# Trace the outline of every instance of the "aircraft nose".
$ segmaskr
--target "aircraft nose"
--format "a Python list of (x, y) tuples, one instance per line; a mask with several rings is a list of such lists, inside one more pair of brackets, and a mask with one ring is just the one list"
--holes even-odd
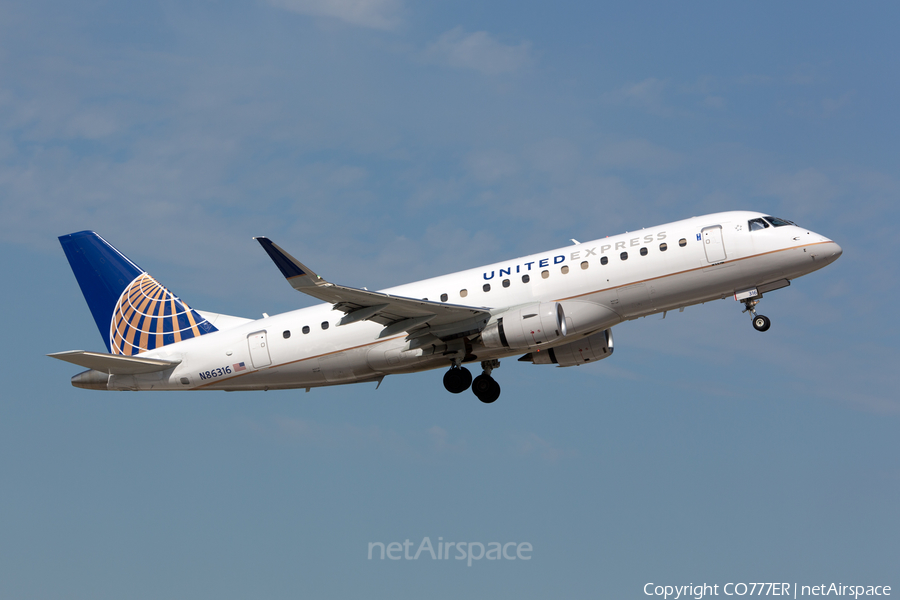
[(835, 260), (841, 256), (843, 251), (840, 245), (832, 241), (829, 245), (829, 249), (831, 253), (832, 260)]
[(830, 264), (835, 261), (841, 256), (843, 251), (840, 245), (833, 241), (829, 240), (826, 243), (822, 244), (819, 254), (820, 260), (824, 260), (825, 264)]

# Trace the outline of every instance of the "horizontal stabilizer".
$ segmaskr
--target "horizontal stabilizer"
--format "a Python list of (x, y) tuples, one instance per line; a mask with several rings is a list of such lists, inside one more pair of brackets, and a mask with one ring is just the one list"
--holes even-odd
[(122, 375), (132, 375), (156, 372), (172, 368), (179, 364), (179, 360), (172, 361), (131, 356), (107, 354), (87, 351), (68, 351), (50, 354), (48, 356), (83, 367), (109, 374)]

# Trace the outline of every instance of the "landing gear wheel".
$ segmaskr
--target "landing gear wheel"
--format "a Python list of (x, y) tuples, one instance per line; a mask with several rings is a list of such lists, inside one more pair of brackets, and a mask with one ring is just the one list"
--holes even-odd
[(499, 384), (490, 376), (486, 374), (482, 374), (475, 378), (472, 384), (472, 391), (480, 401), (487, 404), (496, 401), (499, 397), (501, 390)]
[(769, 318), (765, 316), (761, 315), (755, 315), (752, 322), (753, 326), (757, 331), (764, 332), (770, 328), (771, 322)]
[(769, 318), (756, 313), (755, 308), (761, 299), (761, 294), (757, 297), (753, 298), (749, 298), (742, 300), (745, 306), (744, 312), (750, 312), (752, 316), (752, 322), (753, 326), (757, 331), (764, 332), (770, 328), (771, 323)]
[(459, 367), (453, 366), (445, 374), (443, 378), (443, 382), (445, 389), (449, 392), (456, 394), (460, 393), (469, 388), (472, 383), (472, 376), (470, 371), (464, 367)]

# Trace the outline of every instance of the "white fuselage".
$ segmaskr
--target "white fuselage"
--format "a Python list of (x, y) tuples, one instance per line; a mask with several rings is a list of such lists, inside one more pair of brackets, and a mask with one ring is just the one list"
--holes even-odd
[[(484, 308), (497, 315), (512, 307), (551, 301), (567, 302), (568, 332), (560, 344), (634, 318), (728, 297), (743, 289), (795, 278), (831, 264), (841, 253), (840, 247), (828, 238), (793, 225), (751, 231), (748, 222), (762, 213), (736, 211), (702, 216), (519, 258), (383, 290), (392, 295)], [(144, 375), (110, 376), (109, 389), (173, 390), (177, 389), (238, 390), (304, 388), (381, 379), (384, 375), (447, 367), (451, 362), (444, 356), (409, 349), (405, 333), (379, 339), (384, 326), (365, 320), (338, 327), (342, 315), (328, 303), (244, 323), (144, 353), (144, 357), (181, 360), (175, 370)], [(529, 351), (521, 348), (488, 349), (476, 341), (470, 354), (481, 361), (519, 355)]]

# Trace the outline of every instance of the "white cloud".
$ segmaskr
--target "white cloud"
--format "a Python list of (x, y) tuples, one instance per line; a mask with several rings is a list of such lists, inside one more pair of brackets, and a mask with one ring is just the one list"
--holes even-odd
[(642, 139), (629, 139), (604, 145), (597, 154), (597, 160), (601, 165), (616, 168), (653, 172), (667, 171), (681, 167), (685, 162), (683, 157), (677, 153)]
[(281, 8), (302, 14), (313, 16), (335, 18), (352, 25), (377, 29), (388, 30), (394, 29), (399, 23), (402, 4), (400, 0), (269, 0), (272, 5)]
[[(237, 423), (241, 428), (261, 437), (281, 443), (295, 443), (331, 452), (350, 451), (380, 454), (418, 462), (448, 455), (466, 455), (469, 451), (464, 439), (453, 439), (447, 430), (436, 425), (425, 430), (397, 431), (373, 425), (361, 426), (349, 423), (324, 423), (308, 419), (280, 416), (267, 420), (241, 419)], [(534, 451), (545, 459), (548, 451), (554, 455), (550, 457), (556, 461), (555, 450), (543, 448)], [(488, 453), (484, 448), (478, 453)]]
[(726, 103), (725, 99), (721, 96), (710, 95), (705, 97), (703, 101), (704, 106), (708, 106), (707, 107), (721, 110), (725, 107)]
[(498, 150), (486, 150), (471, 152), (465, 159), (465, 166), (476, 180), (483, 183), (494, 183), (515, 176), (519, 171), (519, 165), (517, 159), (509, 153)]
[(826, 98), (822, 100), (822, 105), (823, 115), (827, 116), (837, 111), (850, 104), (854, 94), (853, 92), (847, 92), (836, 98)]
[(529, 145), (524, 151), (535, 171), (546, 174), (557, 180), (569, 181), (576, 173), (581, 163), (581, 152), (579, 147), (569, 140), (561, 138), (556, 138), (539, 141)]
[(426, 433), (431, 443), (432, 449), (440, 453), (445, 453), (464, 454), (466, 450), (466, 444), (463, 440), (451, 441), (449, 434), (445, 429), (435, 425), (427, 430)]
[(415, 448), (401, 434), (374, 425), (363, 427), (348, 423), (330, 424), (289, 417), (277, 417), (273, 426), (250, 422), (246, 426), (264, 435), (272, 435), (279, 439), (290, 440), (326, 450), (335, 451), (345, 449), (371, 451), (414, 459), (421, 458), (421, 449)]
[(768, 85), (772, 83), (773, 79), (771, 76), (758, 74), (747, 74), (735, 79), (736, 83), (743, 85), (755, 86)]
[(490, 36), (487, 32), (482, 31), (466, 34), (461, 27), (456, 27), (442, 35), (424, 51), (424, 57), (427, 61), (463, 69), (472, 69), (488, 75), (494, 75), (518, 72), (530, 63), (530, 42), (523, 42), (517, 45), (506, 45)]
[(795, 173), (774, 175), (766, 187), (768, 192), (781, 198), (785, 206), (790, 208), (792, 213), (796, 215), (805, 215), (828, 210), (831, 204), (841, 193), (839, 186), (826, 174), (815, 168), (807, 168)]
[(804, 64), (796, 67), (794, 72), (785, 78), (786, 82), (793, 85), (810, 85), (822, 83), (826, 80), (823, 76), (819, 74), (821, 70), (819, 66)]
[(543, 462), (550, 464), (554, 464), (565, 458), (572, 458), (579, 454), (572, 449), (566, 450), (559, 448), (549, 441), (544, 439), (532, 432), (528, 432), (519, 434), (513, 436), (513, 449), (516, 456), (523, 457), (537, 457)]
[(604, 95), (604, 99), (609, 103), (634, 106), (645, 109), (653, 113), (662, 115), (671, 113), (671, 109), (666, 106), (663, 101), (663, 93), (669, 82), (655, 78), (648, 78), (636, 83), (629, 83), (618, 89)]

